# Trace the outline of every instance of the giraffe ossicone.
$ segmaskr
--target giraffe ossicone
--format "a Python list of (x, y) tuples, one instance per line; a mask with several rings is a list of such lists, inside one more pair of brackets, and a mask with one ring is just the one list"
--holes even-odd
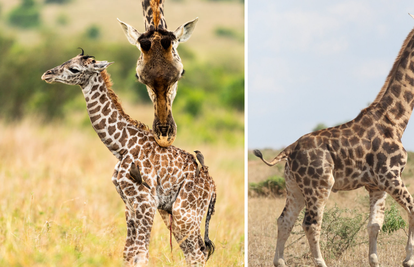
[(409, 224), (408, 241), (406, 247), (406, 257), (403, 262), (403, 266), (414, 267), (414, 200), (401, 179), (401, 174), (407, 162), (407, 154), (401, 142), (401, 138), (407, 125), (414, 106), (414, 28), (406, 38), (389, 74), (382, 88), (373, 103), (366, 108), (352, 121), (335, 127), (324, 129), (304, 135), (286, 148), (270, 162), (264, 160), (262, 154), (258, 149), (253, 152), (268, 165), (272, 166), (283, 160), (287, 161), (285, 165), (285, 174), (287, 197), (285, 208), (278, 219), (278, 233), (276, 249), (273, 264), (277, 266), (285, 266), (284, 253), (285, 244), (288, 238), (300, 211), (305, 207), (306, 211), (302, 225), (309, 243), (313, 259), (316, 266), (326, 267), (326, 265), (321, 253), (319, 243), (322, 219), (324, 208), (331, 191), (350, 190), (365, 187), (370, 197), (370, 215), (368, 224), (369, 244), (369, 262), (371, 267), (379, 267), (379, 261), (377, 253), (377, 237), (384, 220), (385, 200), (387, 192), (408, 212)]
[(154, 111), (153, 129), (156, 142), (161, 146), (166, 147), (173, 143), (177, 134), (177, 127), (172, 114), (172, 105), (177, 92), (177, 86), (178, 80), (184, 75), (184, 68), (177, 50), (179, 43), (187, 41), (190, 37), (198, 20), (198, 18), (183, 24), (174, 31), (168, 31), (166, 22), (164, 18), (164, 4), (162, 0), (143, 0), (142, 3), (145, 28), (145, 32), (141, 33), (128, 24), (118, 19), (119, 22), (128, 40), (131, 44), (137, 46), (141, 53), (137, 61), (136, 73), (136, 77), (138, 81), (146, 85), (149, 96), (153, 103)]
[[(113, 63), (105, 61), (99, 61), (83, 53), (56, 67), (45, 72), (42, 76), (42, 80), (51, 83), (61, 83), (81, 86), (91, 123), (101, 140), (119, 161), (116, 165), (111, 179), (126, 206), (127, 237), (124, 250), (124, 261), (127, 266), (148, 266), (148, 250), (155, 211), (158, 210), (166, 226), (170, 227), (174, 236), (184, 253), (187, 265), (196, 266), (203, 266), (214, 251), (214, 245), (208, 236), (210, 219), (214, 211), (216, 196), (215, 184), (207, 169), (202, 169), (198, 172), (195, 157), (191, 154), (174, 146), (162, 147), (156, 143), (153, 132), (140, 122), (132, 119), (124, 112), (116, 95), (111, 88), (112, 83), (106, 68)], [(204, 242), (201, 236), (200, 224), (206, 211), (205, 231)], [(171, 214), (173, 219), (171, 226), (169, 220)]]

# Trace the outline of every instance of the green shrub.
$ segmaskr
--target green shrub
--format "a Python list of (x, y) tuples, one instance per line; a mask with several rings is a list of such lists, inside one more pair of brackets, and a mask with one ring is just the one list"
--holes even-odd
[(400, 229), (403, 229), (407, 226), (405, 222), (399, 213), (399, 211), (395, 204), (392, 204), (389, 209), (386, 209), (384, 214), (385, 218), (384, 219), (384, 223), (382, 227), (382, 231), (389, 234), (394, 232)]
[(62, 13), (60, 14), (59, 15), (56, 20), (57, 24), (60, 25), (65, 26), (69, 24), (69, 18), (66, 14)]
[(59, 4), (65, 4), (71, 2), (71, 0), (45, 0), (45, 3), (48, 4), (52, 3)]
[(274, 196), (281, 195), (283, 194), (286, 187), (285, 180), (284, 178), (276, 176), (274, 176), (258, 183), (249, 183), (249, 193), (254, 195), (265, 196)]
[(15, 26), (23, 28), (31, 28), (36, 27), (40, 25), (40, 11), (38, 7), (35, 3), (34, 0), (22, 0), (22, 1), (21, 5), (20, 5), (10, 11), (8, 19), (9, 23)]
[(101, 34), (100, 29), (97, 25), (92, 25), (87, 28), (86, 33), (87, 38), (93, 39), (97, 39), (100, 38)]

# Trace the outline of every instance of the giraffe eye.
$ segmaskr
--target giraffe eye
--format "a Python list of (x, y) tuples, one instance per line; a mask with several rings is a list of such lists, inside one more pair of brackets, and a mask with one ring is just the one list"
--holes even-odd
[(80, 71), (76, 69), (72, 68), (69, 68), (69, 71), (73, 73), (79, 73)]

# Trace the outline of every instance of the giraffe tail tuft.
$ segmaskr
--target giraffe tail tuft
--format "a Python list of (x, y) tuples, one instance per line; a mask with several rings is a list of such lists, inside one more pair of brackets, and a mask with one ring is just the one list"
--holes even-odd
[(207, 257), (206, 262), (214, 252), (215, 250), (215, 246), (213, 242), (209, 239), (208, 234), (209, 228), (209, 224), (211, 217), (214, 213), (216, 198), (216, 193), (214, 190), (211, 199), (209, 205), (205, 223), (205, 230), (204, 241), (207, 251)]
[(283, 160), (286, 160), (290, 152), (292, 145), (285, 149), (270, 162), (264, 159), (262, 154), (261, 151), (257, 150), (258, 149), (253, 150), (253, 152), (255, 156), (260, 158), (263, 162), (269, 166), (273, 166), (279, 162)]

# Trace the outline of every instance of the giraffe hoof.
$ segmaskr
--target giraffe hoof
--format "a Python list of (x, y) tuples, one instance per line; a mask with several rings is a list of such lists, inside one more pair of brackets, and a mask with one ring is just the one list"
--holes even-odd
[(370, 267), (379, 267), (379, 263), (378, 258), (376, 254), (371, 254), (369, 257), (369, 259)]
[(407, 260), (403, 262), (403, 266), (406, 267), (414, 267), (414, 260)]
[(284, 259), (281, 258), (279, 259), (278, 260), (274, 262), (274, 266), (277, 267), (286, 267)]

